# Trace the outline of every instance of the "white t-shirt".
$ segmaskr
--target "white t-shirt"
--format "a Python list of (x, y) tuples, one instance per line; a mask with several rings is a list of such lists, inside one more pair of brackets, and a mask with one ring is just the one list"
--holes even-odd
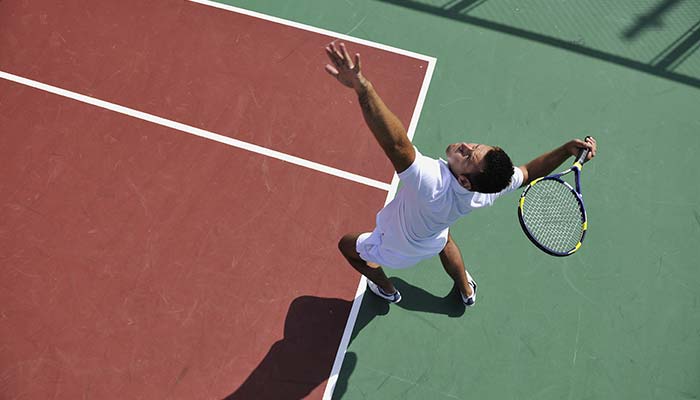
[(508, 187), (499, 193), (489, 194), (470, 191), (461, 186), (449, 169), (447, 162), (441, 159), (437, 160), (424, 156), (416, 150), (416, 158), (411, 166), (399, 174), (402, 185), (394, 199), (377, 214), (376, 223), (382, 237), (382, 247), (408, 258), (424, 258), (438, 254), (446, 246), (449, 226), (460, 218), (475, 209), (492, 205), (497, 198), (518, 188), (523, 183), (523, 175), (521, 169), (515, 167)]

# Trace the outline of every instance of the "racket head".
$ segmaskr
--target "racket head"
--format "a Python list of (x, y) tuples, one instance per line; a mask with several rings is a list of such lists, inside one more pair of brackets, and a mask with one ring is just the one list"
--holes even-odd
[(524, 232), (530, 241), (543, 251), (554, 256), (567, 256), (572, 254), (580, 248), (585, 237), (587, 226), (587, 217), (581, 195), (569, 184), (561, 179), (560, 175), (538, 179), (532, 182), (523, 192), (519, 201), (518, 214), (520, 224)]

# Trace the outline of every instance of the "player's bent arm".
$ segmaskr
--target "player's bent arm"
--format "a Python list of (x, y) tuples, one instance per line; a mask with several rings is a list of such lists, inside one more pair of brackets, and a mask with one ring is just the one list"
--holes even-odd
[(578, 139), (574, 139), (532, 160), (526, 164), (519, 167), (523, 174), (523, 182), (521, 187), (527, 185), (533, 180), (550, 174), (559, 166), (571, 156), (576, 156), (581, 148), (587, 147), (591, 150), (588, 159), (592, 158), (595, 154), (596, 147), (595, 140), (585, 142)]
[(415, 161), (415, 150), (409, 138), (403, 125), (396, 115), (389, 110), (375, 90), (371, 82), (365, 80), (364, 85), (356, 90), (365, 121), (376, 139), (398, 173), (407, 169)]

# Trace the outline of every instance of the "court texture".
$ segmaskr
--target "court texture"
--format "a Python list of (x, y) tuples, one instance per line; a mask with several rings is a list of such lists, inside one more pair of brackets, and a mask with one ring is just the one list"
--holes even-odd
[[(700, 399), (700, 188), (697, 163), (700, 145), (700, 2), (693, 0), (529, 0), (365, 0), (95, 1), (1, 0), (0, 15), (0, 399)], [(372, 295), (337, 250), (337, 240), (347, 232), (372, 230), (376, 212), (395, 195), (399, 181), (363, 121), (355, 95), (326, 75), (324, 46), (335, 40), (362, 54), (364, 72), (404, 124), (420, 152), (437, 159), (449, 143), (464, 141), (502, 146), (518, 165), (575, 137), (596, 136), (600, 154), (583, 168), (582, 189), (589, 217), (587, 240), (576, 254), (563, 258), (550, 257), (533, 246), (519, 229), (515, 192), (457, 222), (450, 230), (480, 288), (476, 307), (465, 310), (436, 257), (407, 270), (388, 271), (404, 300), (392, 306)]]

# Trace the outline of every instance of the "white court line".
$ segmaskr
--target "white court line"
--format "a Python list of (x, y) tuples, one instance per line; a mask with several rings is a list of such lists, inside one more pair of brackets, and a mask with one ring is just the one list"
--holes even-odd
[(0, 71), (0, 78), (48, 92), (98, 107), (180, 131), (234, 147), (246, 150), (331, 175), (386, 191), (392, 190), (390, 184), (382, 182), (318, 163), (253, 144), (170, 120), (147, 113), (102, 100), (43, 83), (2, 71)]
[(188, 0), (192, 2), (237, 13), (246, 15), (292, 27), (325, 35), (352, 42), (410, 57), (425, 61), (434, 63), (436, 59), (432, 57), (402, 49), (358, 38), (316, 27), (252, 11), (208, 0)]
[[(428, 65), (417, 101), (407, 132), (409, 139), (413, 139), (437, 60), (436, 58), (381, 44), (361, 39), (319, 28), (244, 9), (207, 0), (189, 0), (189, 1), (270, 21), (300, 29), (314, 32), (346, 41), (364, 45), (425, 61)], [(323, 400), (331, 400), (344, 359), (366, 289), (366, 278), (361, 276), (349, 315), (323, 395)], [(398, 176), (394, 173), (384, 205), (389, 203), (394, 197), (398, 188), (399, 181)]]
[[(360, 308), (364, 294), (367, 289), (365, 276), (361, 276), (356, 292), (351, 309), (336, 356), (323, 396), (323, 400), (331, 400), (344, 359)], [(435, 68), (436, 60), (434, 59), (429, 63), (416, 106), (411, 121), (408, 132), (408, 136), (412, 140), (425, 99), (430, 82)], [(389, 203), (394, 197), (398, 189), (399, 179), (395, 172), (385, 201), (385, 205)]]
[[(388, 192), (385, 205), (393, 199), (398, 188), (399, 179), (394, 173), (392, 183), (388, 184), (272, 150), (217, 134), (118, 105), (0, 71), (0, 77), (12, 81), (76, 100), (198, 136), (271, 157), (380, 189)], [(316, 33), (414, 58), (427, 62), (428, 66), (407, 132), (409, 139), (413, 139), (420, 115), (437, 61), (436, 58), (335, 32), (228, 5), (206, 0), (188, 0), (195, 3), (249, 16)], [(359, 282), (350, 312), (323, 396), (323, 400), (331, 400), (352, 332), (354, 328), (366, 287), (366, 279), (363, 275)]]
[[(207, 0), (189, 0), (189, 1), (236, 13), (243, 14), (288, 26), (317, 33), (355, 43), (426, 61), (428, 66), (407, 132), (409, 139), (413, 139), (419, 118), (437, 61), (436, 58), (385, 45), (311, 26), (240, 8)], [(331, 400), (350, 339), (359, 311), (366, 288), (366, 278), (361, 276), (341, 340), (323, 396), (323, 400)], [(394, 197), (398, 188), (399, 181), (398, 176), (394, 173), (384, 205), (389, 203)]]
[[(270, 21), (300, 29), (314, 32), (346, 41), (364, 45), (425, 61), (428, 65), (417, 101), (407, 132), (409, 139), (413, 139), (418, 122), (436, 64), (436, 58), (385, 45), (361, 39), (315, 27), (227, 5), (207, 0), (189, 0), (189, 1)], [(323, 400), (331, 400), (339, 375), (349, 343), (350, 338), (355, 325), (366, 288), (366, 278), (361, 276), (349, 315), (323, 395)], [(398, 188), (399, 181), (398, 176), (394, 173), (384, 205), (389, 203), (394, 197)]]

